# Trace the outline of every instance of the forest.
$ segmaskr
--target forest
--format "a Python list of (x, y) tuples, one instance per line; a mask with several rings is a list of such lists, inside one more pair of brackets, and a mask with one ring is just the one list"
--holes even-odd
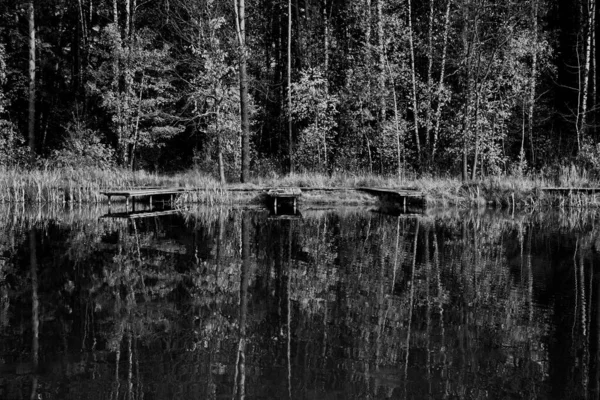
[(1, 0), (0, 9), (0, 168), (113, 168), (166, 172), (201, 170), (221, 180), (247, 181), (251, 175), (294, 172), (330, 174), (343, 171), (391, 176), (407, 174), (461, 177), (464, 181), (493, 175), (520, 176), (532, 173), (550, 173), (561, 166), (574, 165), (593, 174), (600, 172), (599, 116), (597, 87), (596, 0), (427, 0)]

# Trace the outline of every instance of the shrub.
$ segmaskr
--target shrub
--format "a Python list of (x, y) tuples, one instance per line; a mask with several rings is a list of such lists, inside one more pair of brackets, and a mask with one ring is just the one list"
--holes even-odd
[(79, 124), (69, 123), (66, 128), (67, 134), (62, 146), (59, 150), (55, 150), (51, 156), (51, 165), (58, 167), (78, 167), (76, 168), (90, 167), (103, 169), (113, 167), (114, 165), (114, 150), (102, 143), (97, 132), (90, 129), (81, 127)]

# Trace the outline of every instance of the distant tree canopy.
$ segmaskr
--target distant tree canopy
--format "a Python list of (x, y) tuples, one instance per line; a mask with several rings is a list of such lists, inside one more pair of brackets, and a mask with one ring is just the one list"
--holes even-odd
[[(466, 179), (492, 174), (519, 174), (576, 161), (596, 170), (600, 164), (597, 95), (596, 0), (529, 0), (517, 2), (506, 0), (296, 0), (284, 3), (270, 0), (221, 1), (211, 0), (3, 0), (0, 7), (0, 163), (11, 165), (26, 156), (28, 142), (39, 159), (58, 164), (114, 165), (164, 171), (196, 167), (218, 175), (239, 176), (246, 151), (252, 172), (260, 174), (277, 169), (328, 173), (342, 171), (400, 174), (406, 172), (460, 174)], [(244, 147), (240, 103), (249, 117), (248, 147)], [(241, 80), (247, 80), (247, 98)]]

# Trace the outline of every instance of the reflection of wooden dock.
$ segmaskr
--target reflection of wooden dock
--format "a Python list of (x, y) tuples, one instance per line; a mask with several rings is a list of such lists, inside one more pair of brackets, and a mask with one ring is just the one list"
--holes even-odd
[(294, 215), (296, 213), (297, 205), (297, 198), (303, 194), (299, 188), (277, 188), (275, 189), (271, 189), (267, 192), (267, 196), (273, 200), (274, 208), (274, 213), (277, 214), (278, 206), (278, 199), (292, 200), (293, 204)]
[(109, 213), (102, 216), (102, 218), (113, 218), (132, 219), (149, 218), (154, 217), (158, 217), (176, 214), (180, 212), (178, 210), (168, 209), (170, 210), (147, 211), (131, 212)]
[(110, 208), (112, 197), (124, 197), (126, 202), (126, 209), (129, 210), (129, 200), (131, 199), (134, 212), (135, 210), (135, 198), (141, 197), (145, 197), (149, 198), (150, 206), (151, 208), (152, 206), (153, 197), (168, 197), (172, 205), (176, 196), (187, 191), (185, 188), (139, 188), (135, 189), (128, 189), (118, 190), (102, 191), (99, 193), (108, 197), (108, 204)]
[(600, 194), (600, 188), (596, 188), (588, 187), (590, 188), (582, 187), (550, 187), (546, 188), (540, 188), (541, 191), (546, 192), (557, 194), (568, 195), (577, 193), (590, 194)]
[(301, 214), (297, 213), (293, 214), (278, 214), (273, 216), (269, 216), (268, 219), (271, 220), (287, 220), (291, 221), (296, 220), (302, 220), (303, 218)]

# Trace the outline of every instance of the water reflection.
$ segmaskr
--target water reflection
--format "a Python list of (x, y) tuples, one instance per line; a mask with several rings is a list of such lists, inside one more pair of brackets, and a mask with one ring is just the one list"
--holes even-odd
[(597, 215), (586, 213), (515, 215), (487, 212), (440, 212), (425, 216), (393, 216), (359, 209), (303, 211), (302, 218), (274, 218), (262, 210), (200, 208), (183, 213), (131, 219), (99, 218), (106, 210), (26, 210), (19, 207), (0, 213), (0, 393), (0, 398), (97, 399), (261, 398), (265, 399), (512, 398), (598, 398), (600, 377), (600, 276), (596, 271), (600, 241)]

